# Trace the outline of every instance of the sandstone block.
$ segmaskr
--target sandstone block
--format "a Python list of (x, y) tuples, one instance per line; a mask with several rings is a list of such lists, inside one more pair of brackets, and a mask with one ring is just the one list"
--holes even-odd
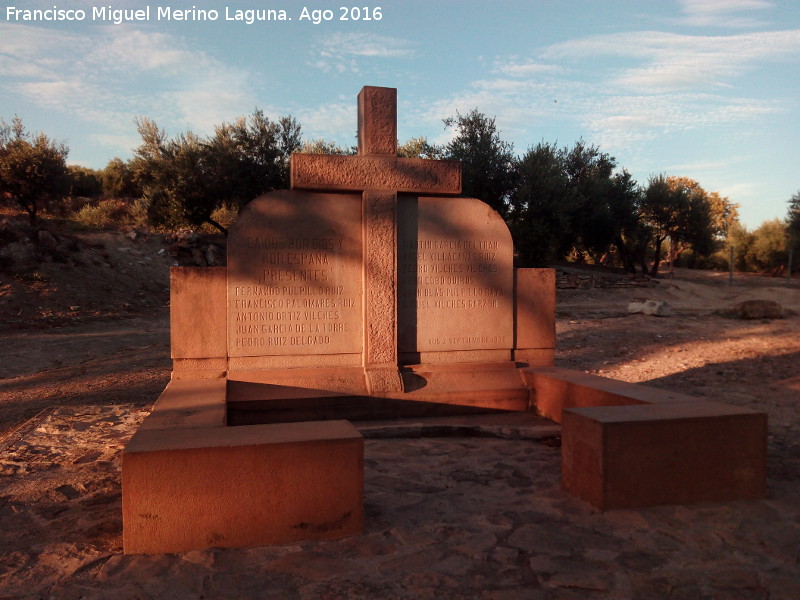
[(140, 430), (170, 430), (178, 428), (194, 429), (199, 428), (222, 427), (226, 425), (226, 408), (227, 383), (225, 379), (194, 378), (190, 379), (175, 379), (171, 380), (154, 405), (150, 414), (140, 426)]
[(515, 347), (518, 351), (522, 349), (550, 349), (555, 348), (555, 323), (556, 301), (555, 269), (529, 269), (515, 269)]
[(513, 243), (508, 228), (498, 213), (480, 200), (470, 198), (402, 197), (398, 198), (398, 344), (401, 353), (444, 352), (472, 350), (512, 349), (514, 336)]
[(392, 88), (365, 86), (358, 95), (358, 155), (378, 154), (396, 155), (397, 149), (397, 90)]
[(532, 390), (533, 403), (540, 414), (557, 422), (561, 422), (563, 410), (569, 408), (615, 406), (689, 402), (695, 402), (699, 399), (684, 394), (616, 380), (559, 367), (549, 366), (522, 369), (522, 377)]
[(294, 153), (291, 159), (291, 189), (298, 189), (328, 191), (358, 191), (366, 189), (425, 194), (458, 194), (461, 190), (461, 176), (460, 163), (456, 161), (432, 161), (424, 159), (399, 158), (387, 155), (372, 155), (350, 156)]
[(358, 194), (329, 194), (282, 190), (255, 199), (243, 209), (228, 235), (227, 307), (223, 314), (223, 324), (227, 319), (228, 357), (316, 355), (319, 362), (326, 355), (361, 353), (363, 348), (362, 199)]
[(223, 358), (227, 356), (226, 328), (226, 268), (218, 268), (173, 267), (170, 272), (170, 321), (171, 353), (172, 359), (191, 358)]
[(343, 420), (254, 426), (164, 430), (139, 430), (124, 451), (122, 471), (124, 542), (124, 553), (167, 553), (214, 547), (247, 547), (311, 539), (328, 539), (361, 532), (363, 524), (363, 439), (353, 426)]
[(572, 408), (564, 411), (562, 425), (562, 482), (568, 491), (602, 510), (668, 504), (682, 504), (759, 499), (765, 495), (767, 418), (765, 414), (712, 402), (698, 402), (627, 406)]

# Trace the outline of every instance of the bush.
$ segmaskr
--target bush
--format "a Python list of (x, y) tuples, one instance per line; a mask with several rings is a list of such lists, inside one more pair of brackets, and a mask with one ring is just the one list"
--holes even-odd
[(130, 223), (136, 227), (145, 227), (149, 225), (149, 219), (148, 215), (149, 207), (149, 203), (147, 199), (143, 198), (136, 198), (129, 207), (128, 212)]
[(115, 157), (107, 165), (103, 170), (99, 171), (99, 177), (104, 195), (112, 197), (135, 197), (141, 195), (141, 190), (136, 180), (135, 174), (129, 163), (124, 162), (120, 159)]
[(698, 253), (691, 249), (681, 253), (676, 259), (675, 266), (683, 268), (696, 269), (725, 270), (729, 270), (729, 249), (720, 250), (710, 255), (705, 255)]
[(786, 224), (778, 219), (763, 222), (752, 234), (752, 243), (748, 249), (747, 261), (759, 271), (777, 274), (785, 268), (788, 256), (788, 238)]
[(71, 182), (70, 174), (66, 165), (67, 147), (50, 139), (43, 132), (32, 136), (26, 132), (20, 119), (15, 117), (10, 126), (0, 117), (0, 203), (15, 203), (27, 212), (32, 226), (36, 226), (37, 214), (44, 202), (51, 201), (61, 202), (67, 196)]
[(87, 204), (75, 213), (75, 221), (82, 226), (87, 228), (100, 229), (108, 228), (113, 224), (119, 224), (126, 217), (127, 209), (126, 204), (118, 200), (104, 200), (95, 205)]

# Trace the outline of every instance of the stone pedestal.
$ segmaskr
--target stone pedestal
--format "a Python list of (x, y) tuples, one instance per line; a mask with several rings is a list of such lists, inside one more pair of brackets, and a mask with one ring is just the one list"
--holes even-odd
[(762, 498), (765, 494), (766, 472), (767, 414), (646, 386), (624, 382), (556, 367), (523, 368), (523, 377), (531, 388), (534, 406), (540, 413), (562, 423), (562, 481), (565, 489), (602, 510), (678, 503), (685, 504)]
[(566, 409), (563, 413), (562, 434), (562, 479), (565, 489), (602, 510), (643, 507), (662, 504), (680, 504), (759, 499), (765, 496), (767, 415), (713, 402), (684, 403)]
[(363, 525), (363, 438), (346, 420), (237, 427), (213, 427), (139, 431), (124, 450), (122, 466), (124, 546), (125, 553), (153, 553), (178, 552), (208, 547), (246, 547), (283, 543), (304, 539), (327, 539), (360, 533)]

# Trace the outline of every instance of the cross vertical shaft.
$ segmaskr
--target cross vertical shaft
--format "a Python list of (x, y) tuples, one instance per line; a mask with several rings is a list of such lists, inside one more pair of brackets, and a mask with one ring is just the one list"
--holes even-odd
[[(367, 385), (370, 394), (402, 390), (402, 380), (398, 371), (397, 316), (397, 191), (367, 189), (362, 191), (362, 209), (364, 316), (364, 366)], [(358, 95), (358, 155), (383, 155), (396, 158), (397, 139), (396, 110), (396, 88), (364, 87)]]

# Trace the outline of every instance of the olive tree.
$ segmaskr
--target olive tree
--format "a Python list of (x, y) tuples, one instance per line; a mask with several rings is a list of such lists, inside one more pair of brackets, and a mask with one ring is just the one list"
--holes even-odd
[(270, 121), (259, 109), (253, 114), (216, 127), (214, 135), (204, 138), (191, 132), (183, 133), (171, 139), (152, 120), (145, 118), (136, 121), (142, 142), (136, 150), (132, 166), (149, 206), (149, 217), (157, 224), (172, 226), (185, 222), (195, 225), (209, 223), (224, 233), (226, 229), (211, 217), (214, 210), (224, 205), (240, 207), (265, 192), (289, 187), (289, 161), (291, 154), (301, 147), (300, 126), (292, 117), (284, 117), (275, 122)]
[(65, 144), (54, 141), (42, 132), (33, 135), (27, 132), (19, 118), (15, 117), (10, 125), (0, 118), (0, 199), (16, 204), (28, 213), (31, 225), (36, 225), (38, 213), (44, 202), (51, 200), (63, 200), (69, 193), (71, 179), (66, 160), (69, 150)]
[(510, 196), (515, 186), (515, 176), (513, 146), (501, 139), (497, 130), (494, 118), (490, 118), (474, 109), (465, 115), (458, 114), (443, 121), (447, 127), (455, 127), (456, 135), (444, 148), (444, 158), (462, 162), (462, 195), (478, 198), (488, 204), (504, 217), (508, 214)]

